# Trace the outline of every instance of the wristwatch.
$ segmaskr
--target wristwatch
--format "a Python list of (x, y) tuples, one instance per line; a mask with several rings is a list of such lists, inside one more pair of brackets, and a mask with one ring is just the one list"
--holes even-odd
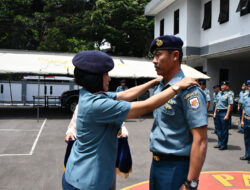
[(187, 179), (184, 184), (188, 189), (193, 190), (197, 190), (198, 186), (199, 180), (196, 180), (192, 179), (194, 180), (189, 180)]
[(174, 90), (177, 95), (180, 90), (180, 87), (176, 85), (173, 85), (171, 86), (173, 90)]

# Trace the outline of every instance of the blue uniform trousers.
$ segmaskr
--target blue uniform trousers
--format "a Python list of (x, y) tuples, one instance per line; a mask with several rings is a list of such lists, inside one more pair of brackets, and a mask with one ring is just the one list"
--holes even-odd
[[(63, 190), (81, 190), (79, 189), (78, 189), (73, 186), (66, 181), (65, 176), (65, 172), (62, 177), (62, 184)], [(111, 190), (115, 190), (116, 188), (116, 175), (115, 173), (115, 177), (111, 188), (109, 189)]]
[(246, 150), (245, 153), (245, 157), (250, 159), (250, 120), (244, 119), (244, 126), (245, 126), (244, 130), (244, 134), (245, 150)]
[(150, 190), (178, 190), (185, 181), (187, 178), (188, 173), (189, 169), (189, 162), (188, 160), (182, 161), (160, 161), (158, 162), (154, 160), (152, 162), (150, 174)]
[(224, 120), (224, 118), (226, 115), (226, 111), (221, 111), (216, 113), (216, 120), (217, 130), (218, 140), (218, 144), (221, 148), (225, 148), (227, 147), (229, 131), (229, 127), (228, 122), (229, 122), (228, 120)]
[(66, 181), (65, 177), (65, 173), (64, 172), (62, 179), (62, 184), (63, 190), (80, 190), (76, 188), (71, 185)]

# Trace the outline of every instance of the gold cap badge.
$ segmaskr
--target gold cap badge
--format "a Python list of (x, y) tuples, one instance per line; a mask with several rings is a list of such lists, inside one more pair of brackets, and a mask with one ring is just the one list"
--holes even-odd
[(158, 39), (156, 41), (156, 45), (159, 47), (163, 45), (163, 41)]

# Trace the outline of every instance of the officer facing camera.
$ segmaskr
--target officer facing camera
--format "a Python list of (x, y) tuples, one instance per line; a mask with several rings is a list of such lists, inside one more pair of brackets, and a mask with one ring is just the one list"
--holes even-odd
[(165, 89), (169, 89), (170, 85), (176, 91), (176, 95), (162, 106), (154, 110), (154, 122), (150, 136), (150, 150), (153, 155), (153, 157), (150, 174), (150, 190), (173, 190), (196, 189), (198, 188), (199, 176), (206, 156), (207, 140), (207, 126), (208, 122), (206, 104), (206, 96), (202, 90), (196, 85), (181, 91), (177, 86), (173, 85), (185, 77), (180, 65), (182, 60), (182, 51), (183, 41), (178, 37), (170, 35), (166, 35), (154, 39), (151, 45), (150, 50), (154, 57), (153, 62), (157, 74), (163, 76), (162, 80), (155, 90), (154, 95), (161, 93)]

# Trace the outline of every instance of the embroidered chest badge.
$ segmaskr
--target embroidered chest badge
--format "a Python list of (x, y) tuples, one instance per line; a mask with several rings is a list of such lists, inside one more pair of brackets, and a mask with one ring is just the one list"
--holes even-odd
[(164, 105), (165, 109), (170, 110), (172, 109), (172, 106), (171, 105), (167, 103), (167, 104)]
[(197, 97), (193, 97), (195, 98), (192, 98), (189, 100), (190, 106), (192, 109), (197, 110), (198, 109), (200, 105), (199, 100)]

